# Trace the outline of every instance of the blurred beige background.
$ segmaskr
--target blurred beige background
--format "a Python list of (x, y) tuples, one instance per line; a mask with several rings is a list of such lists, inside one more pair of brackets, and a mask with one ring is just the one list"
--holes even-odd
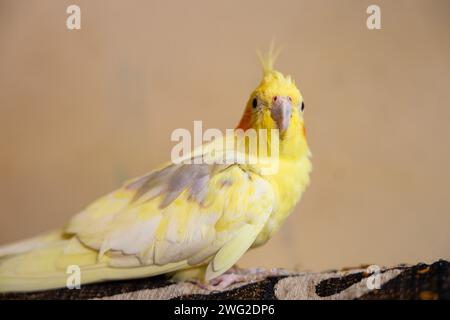
[[(302, 201), (281, 231), (266, 246), (246, 254), (240, 265), (320, 270), (369, 263), (386, 264), (450, 258), (450, 1), (371, 1), (357, 0), (335, 1), (60, 1), (36, 0), (32, 1), (0, 0), (0, 245), (59, 226), (91, 201), (121, 185), (124, 180), (144, 173), (170, 157), (172, 129), (183, 127), (193, 130), (193, 120), (204, 120), (204, 127), (231, 128), (237, 123), (249, 94), (259, 81), (261, 73), (254, 51), (266, 48), (273, 38), (285, 48), (277, 63), (280, 71), (291, 74), (297, 81), (306, 101), (305, 115), (314, 166), (311, 184)], [(381, 6), (383, 30), (370, 32), (366, 27), (366, 7), (373, 2)], [(65, 28), (66, 6), (77, 3), (82, 9), (82, 30), (70, 31)]]

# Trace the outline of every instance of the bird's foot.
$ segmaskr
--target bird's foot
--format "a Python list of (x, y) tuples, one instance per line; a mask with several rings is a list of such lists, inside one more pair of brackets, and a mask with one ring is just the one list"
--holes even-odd
[(211, 280), (207, 283), (201, 282), (196, 282), (197, 285), (201, 288), (210, 291), (221, 291), (227, 288), (236, 283), (247, 281), (245, 276), (232, 273), (228, 273), (230, 274), (224, 274), (218, 277)]
[(233, 267), (225, 273), (211, 280), (207, 283), (201, 282), (196, 280), (195, 283), (197, 285), (201, 288), (205, 290), (212, 291), (221, 291), (228, 288), (234, 284), (243, 282), (247, 283), (251, 283), (263, 280), (268, 277), (276, 273), (276, 269), (272, 269), (268, 270), (260, 268), (241, 269), (236, 267)]

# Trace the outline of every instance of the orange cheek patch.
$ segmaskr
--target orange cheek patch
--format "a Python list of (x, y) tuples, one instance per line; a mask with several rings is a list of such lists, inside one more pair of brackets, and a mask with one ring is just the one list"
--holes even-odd
[(303, 136), (306, 138), (306, 129), (304, 125), (302, 127)]
[(241, 119), (241, 120), (236, 128), (237, 129), (239, 129), (246, 130), (250, 128), (251, 118), (251, 113), (247, 110), (246, 110), (243, 115)]

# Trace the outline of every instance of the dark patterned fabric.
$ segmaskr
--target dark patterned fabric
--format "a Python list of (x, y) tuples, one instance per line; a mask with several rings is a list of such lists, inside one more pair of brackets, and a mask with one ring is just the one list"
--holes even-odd
[(365, 268), (359, 268), (319, 273), (289, 273), (280, 269), (278, 276), (264, 270), (259, 271), (262, 275), (267, 272), (267, 278), (253, 282), (236, 284), (223, 291), (209, 291), (191, 283), (174, 283), (169, 281), (163, 276), (141, 279), (129, 280), (87, 285), (78, 290), (62, 289), (31, 293), (20, 293), (0, 294), (0, 299), (147, 299), (172, 299), (183, 300), (192, 299), (197, 300), (214, 299), (256, 299), (260, 300), (283, 299), (439, 299), (450, 300), (450, 265), (448, 261), (441, 260), (429, 265), (421, 263), (413, 266), (400, 265), (395, 267), (385, 268), (380, 271), (381, 283), (380, 289), (368, 289), (367, 280), (372, 274), (366, 273)]
[(277, 299), (274, 292), (274, 288), (277, 283), (280, 279), (285, 277), (270, 277), (264, 280), (240, 287), (235, 289), (218, 292), (213, 292), (209, 294), (197, 295), (188, 295), (179, 297), (174, 299), (189, 300), (235, 300), (239, 299), (244, 300), (272, 300)]
[(78, 290), (60, 289), (29, 293), (18, 293), (0, 294), (0, 300), (3, 299), (24, 299), (28, 300), (32, 299), (45, 299), (68, 300), (74, 300), (100, 298), (113, 295), (147, 289), (153, 289), (166, 287), (167, 285), (172, 284), (163, 276), (159, 276), (151, 278), (117, 281), (95, 284), (91, 284), (83, 286)]
[(346, 276), (326, 279), (321, 281), (315, 288), (316, 294), (321, 297), (330, 296), (339, 293), (344, 290), (356, 283), (360, 282), (365, 276), (363, 272), (352, 274)]
[(441, 260), (430, 265), (420, 264), (406, 269), (398, 276), (384, 284), (380, 290), (374, 290), (361, 297), (361, 299), (421, 299), (426, 300), (431, 299), (450, 300), (450, 262)]

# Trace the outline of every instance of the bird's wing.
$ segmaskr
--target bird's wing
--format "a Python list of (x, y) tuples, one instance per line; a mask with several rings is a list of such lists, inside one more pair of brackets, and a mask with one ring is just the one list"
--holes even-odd
[(190, 165), (184, 162), (168, 164), (157, 170), (127, 183), (121, 188), (99, 199), (74, 217), (64, 229), (24, 242), (0, 250), (0, 291), (32, 291), (64, 287), (67, 283), (69, 268), (80, 267), (82, 284), (108, 280), (146, 277), (175, 271), (199, 265), (206, 265), (205, 281), (217, 277), (231, 267), (253, 243), (276, 205), (274, 191), (270, 183), (261, 176), (256, 165), (242, 164), (242, 154), (225, 152), (226, 163), (220, 164), (195, 163), (200, 158), (204, 158), (207, 154), (220, 157), (226, 149), (223, 144), (209, 144), (202, 150), (196, 150), (183, 160), (193, 160)]
[[(85, 246), (98, 251), (100, 259), (106, 255), (109, 266), (117, 267), (156, 266), (168, 265), (185, 261), (189, 265), (208, 264), (206, 279), (215, 278), (232, 266), (252, 244), (267, 220), (274, 206), (275, 199), (272, 186), (249, 166), (234, 163), (220, 164), (190, 163), (171, 164), (126, 184), (121, 188), (98, 200), (74, 217), (66, 228), (67, 232), (75, 235)], [(195, 153), (191, 158), (195, 158), (200, 155)]]

